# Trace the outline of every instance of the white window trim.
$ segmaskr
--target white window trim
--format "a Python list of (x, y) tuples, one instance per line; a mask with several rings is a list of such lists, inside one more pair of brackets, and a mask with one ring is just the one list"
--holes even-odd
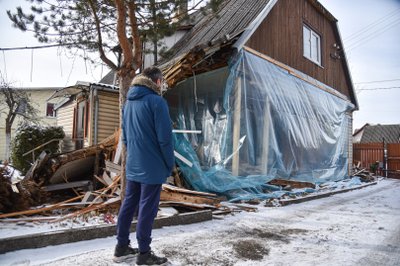
[[(322, 66), (321, 51), (321, 38), (319, 34), (314, 31), (309, 27), (305, 24), (303, 24), (303, 56), (305, 57), (311, 61), (319, 65), (320, 66)], [(317, 41), (317, 51), (314, 51), (317, 53), (317, 57), (316, 59), (312, 57), (313, 51), (313, 47), (311, 42), (311, 38), (312, 36), (316, 37)], [(306, 51), (306, 45), (305, 47), (306, 38), (308, 38), (309, 45), (310, 49), (309, 51)], [(304, 33), (304, 28), (308, 30), (310, 33), (310, 35), (309, 36), (305, 36)]]

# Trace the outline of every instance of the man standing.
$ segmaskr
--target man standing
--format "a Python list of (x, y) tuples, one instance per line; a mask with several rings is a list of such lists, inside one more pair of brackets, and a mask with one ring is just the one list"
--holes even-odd
[[(167, 262), (167, 258), (156, 256), (150, 249), (152, 226), (158, 210), (162, 184), (171, 173), (174, 165), (174, 154), (172, 134), (172, 126), (166, 101), (160, 96), (163, 79), (162, 72), (156, 67), (145, 68), (142, 74), (136, 76), (132, 82), (123, 111), (123, 141), (127, 149), (126, 172), (126, 193), (119, 212), (117, 227), (117, 244), (114, 255), (114, 262), (120, 262), (137, 254), (136, 265), (161, 265)], [(136, 236), (138, 245), (138, 249), (130, 247), (129, 231), (133, 217), (137, 210), (137, 217)]]

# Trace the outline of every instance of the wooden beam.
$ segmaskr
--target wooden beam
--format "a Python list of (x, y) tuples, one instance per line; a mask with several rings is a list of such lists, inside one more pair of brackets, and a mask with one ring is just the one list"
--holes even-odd
[(185, 202), (169, 201), (163, 201), (158, 205), (161, 207), (183, 207), (188, 208), (193, 210), (204, 209), (219, 209), (214, 205), (200, 204)]
[(240, 134), (240, 130), (241, 122), (240, 124), (241, 116), (241, 104), (242, 78), (239, 76), (236, 81), (235, 100), (234, 112), (233, 117), (233, 147), (232, 151), (236, 153), (233, 155), (232, 164), (232, 175), (237, 176), (239, 175), (239, 151), (237, 151), (239, 147)]
[(121, 165), (118, 164), (110, 161), (105, 160), (107, 161), (105, 161), (106, 169), (107, 170), (114, 173), (118, 175), (121, 173), (122, 169)]
[(268, 173), (268, 164), (269, 146), (269, 142), (270, 118), (270, 106), (268, 98), (267, 99), (266, 97), (264, 106), (263, 123), (263, 137), (262, 148), (261, 163), (263, 174), (267, 175)]
[(218, 197), (218, 195), (213, 193), (204, 192), (191, 190), (174, 186), (166, 184), (163, 184), (162, 186), (163, 190), (175, 192), (178, 192), (190, 194), (203, 196), (214, 197)]
[(308, 182), (297, 181), (289, 180), (278, 179), (274, 179), (269, 182), (268, 183), (272, 185), (283, 186), (289, 186), (293, 188), (314, 188), (316, 187), (315, 184)]
[(44, 189), (47, 191), (53, 191), (66, 189), (80, 187), (88, 187), (91, 185), (91, 181), (87, 180), (82, 180), (84, 181), (80, 181), (65, 183), (57, 184), (45, 186)]
[(81, 199), (83, 196), (82, 194), (81, 196), (75, 197), (65, 201), (50, 206), (37, 209), (33, 209), (29, 210), (16, 212), (4, 214), (0, 214), (0, 219), (5, 218), (17, 216), (22, 215), (31, 215), (40, 213), (46, 211), (48, 211), (56, 209), (60, 207), (65, 203), (66, 203)]
[(163, 201), (172, 201), (185, 203), (204, 204), (210, 205), (214, 205), (219, 203), (219, 200), (214, 198), (210, 198), (194, 195), (190, 195), (190, 194), (167, 191), (162, 190), (164, 191), (161, 191), (161, 195), (160, 200)]

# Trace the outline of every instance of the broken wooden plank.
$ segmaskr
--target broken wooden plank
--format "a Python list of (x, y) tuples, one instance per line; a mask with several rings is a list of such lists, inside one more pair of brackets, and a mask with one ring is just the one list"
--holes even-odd
[(107, 160), (105, 161), (106, 169), (110, 172), (117, 174), (115, 175), (120, 175), (122, 170), (122, 166), (114, 162), (108, 161)]
[(174, 185), (181, 188), (184, 188), (183, 181), (179, 175), (180, 174), (175, 173), (177, 174), (174, 174), (173, 179), (174, 177), (173, 181), (174, 179)]
[(213, 205), (203, 204), (199, 204), (187, 202), (171, 201), (160, 201), (159, 207), (183, 207), (188, 208), (193, 210), (206, 209), (213, 209), (215, 210), (219, 208)]
[(12, 187), (13, 192), (18, 193), (20, 193), (16, 185), (17, 184), (11, 184), (11, 189)]
[(96, 197), (93, 201), (92, 204), (89, 205), (89, 207), (93, 205), (96, 201), (104, 195), (105, 195), (107, 191), (119, 185), (118, 183), (120, 179), (120, 176), (117, 176), (110, 185), (105, 188), (101, 189), (102, 191), (102, 193), (101, 193), (97, 196)]
[(213, 193), (204, 192), (191, 190), (174, 186), (166, 184), (163, 184), (162, 187), (163, 189), (171, 191), (184, 193), (198, 195), (213, 197), (218, 197), (218, 195)]
[(74, 218), (96, 210), (99, 210), (103, 208), (109, 207), (109, 205), (115, 204), (119, 202), (121, 200), (120, 197), (116, 197), (110, 199), (105, 202), (98, 204), (94, 205), (90, 205), (90, 206), (81, 210), (79, 210), (69, 214), (57, 219), (51, 221), (51, 223), (59, 222), (70, 218)]
[(115, 149), (115, 154), (113, 159), (113, 163), (117, 164), (120, 163), (122, 154), (122, 148), (123, 150), (122, 143), (123, 145), (122, 140), (122, 134), (119, 134), (119, 138), (116, 150)]
[(78, 181), (66, 183), (50, 185), (42, 187), (47, 191), (49, 192), (52, 191), (61, 190), (65, 189), (81, 187), (87, 187), (89, 190), (89, 188), (91, 185), (91, 181), (87, 180), (82, 180), (84, 181)]
[(30, 217), (12, 218), (6, 218), (1, 220), (2, 223), (10, 223), (27, 222), (39, 222), (43, 221), (46, 222), (50, 220), (52, 220), (58, 218), (58, 216), (46, 216), (44, 217)]
[(94, 175), (95, 178), (103, 184), (103, 185), (108, 186), (108, 185), (103, 179), (96, 175)]
[(364, 168), (360, 170), (351, 175), (352, 176), (356, 176), (356, 175), (365, 171), (366, 171), (366, 168)]
[(211, 205), (215, 205), (220, 203), (220, 200), (216, 198), (212, 198), (196, 195), (177, 192), (168, 191), (162, 190), (161, 193), (160, 200), (163, 201), (172, 201), (185, 203), (204, 204)]
[(113, 183), (113, 181), (108, 175), (106, 172), (103, 172), (103, 176), (102, 177), (104, 181), (107, 185), (107, 186)]
[(54, 210), (61, 206), (62, 206), (62, 204), (75, 201), (80, 199), (84, 196), (82, 195), (81, 195), (56, 204), (49, 206), (41, 208), (28, 210), (24, 211), (14, 212), (12, 213), (0, 214), (0, 219), (5, 218), (17, 216), (22, 215), (31, 215), (36, 214), (47, 211)]
[(292, 188), (314, 188), (315, 190), (315, 184), (308, 182), (299, 181), (289, 180), (279, 179), (276, 179), (269, 181), (268, 184), (285, 187), (285, 186), (289, 186)]
[(89, 198), (92, 194), (89, 190), (88, 192), (86, 192), (81, 202), (82, 203), (87, 203), (87, 202)]
[(235, 203), (229, 203), (233, 206), (234, 206), (239, 209), (244, 211), (251, 212), (257, 212), (259, 208), (251, 206), (245, 204)]
[(48, 152), (42, 151), (38, 158), (33, 164), (28, 171), (25, 176), (26, 179), (30, 179), (30, 178), (34, 177), (35, 172), (37, 169), (41, 169), (42, 166), (48, 161), (49, 157), (47, 153)]

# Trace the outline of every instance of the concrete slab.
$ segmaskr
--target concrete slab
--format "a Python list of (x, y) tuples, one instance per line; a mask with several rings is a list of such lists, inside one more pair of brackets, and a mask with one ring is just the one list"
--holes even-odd
[[(5, 238), (0, 240), (0, 254), (17, 250), (39, 248), (52, 245), (56, 245), (87, 240), (106, 237), (116, 235), (116, 225), (100, 225), (98, 226), (93, 226), (57, 231), (20, 236)], [(212, 220), (212, 213), (209, 209), (204, 211), (190, 212), (168, 217), (156, 218), (153, 228), (160, 228), (166, 226), (189, 224)], [(136, 221), (134, 221), (131, 226), (131, 232), (135, 232), (136, 228)]]

